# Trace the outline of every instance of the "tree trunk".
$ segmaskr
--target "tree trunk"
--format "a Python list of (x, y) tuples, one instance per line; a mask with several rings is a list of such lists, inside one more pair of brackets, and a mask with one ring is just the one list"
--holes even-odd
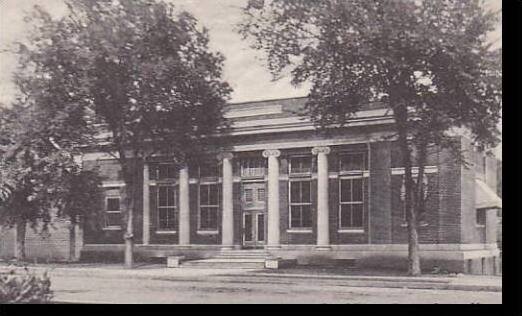
[(410, 211), (411, 215), (408, 221), (408, 274), (413, 276), (417, 276), (421, 274), (419, 248), (416, 218), (414, 209), (410, 207)]
[(69, 227), (69, 256), (68, 260), (69, 262), (73, 262), (77, 261), (76, 254), (76, 224), (72, 222), (71, 223)]
[(134, 197), (129, 198), (128, 211), (127, 209), (128, 216), (127, 214), (126, 232), (124, 236), (125, 241), (124, 260), (125, 267), (132, 270), (134, 261), (133, 252), (134, 243), (133, 236), (133, 215), (134, 201)]
[(25, 246), (26, 230), (26, 221), (21, 219), (19, 219), (16, 223), (16, 241), (15, 256), (16, 260), (22, 262), (26, 260)]
[(413, 199), (413, 185), (412, 168), (411, 151), (408, 142), (408, 118), (407, 107), (404, 105), (400, 105), (394, 108), (394, 113), (398, 134), (398, 140), (402, 155), (405, 172), (404, 174), (405, 190), (405, 208), (408, 231), (408, 275), (417, 276), (421, 274), (420, 264), (419, 249), (416, 214), (412, 199)]
[(136, 194), (137, 192), (136, 187), (138, 183), (139, 174), (137, 171), (137, 166), (139, 165), (134, 157), (130, 167), (128, 163), (123, 169), (123, 173), (125, 178), (126, 188), (126, 206), (127, 210), (126, 223), (126, 231), (124, 235), (125, 244), (124, 257), (124, 263), (126, 268), (132, 269), (134, 265), (134, 254), (133, 256), (134, 245), (133, 222), (134, 208), (136, 204)]

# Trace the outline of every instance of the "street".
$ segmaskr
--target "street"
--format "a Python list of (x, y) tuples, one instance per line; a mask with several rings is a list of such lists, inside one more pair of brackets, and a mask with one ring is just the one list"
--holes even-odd
[(489, 304), (502, 304), (502, 292), (410, 289), (394, 288), (359, 287), (346, 286), (344, 282), (332, 280), (320, 280), (292, 279), (276, 280), (259, 276), (248, 278), (227, 279), (211, 276), (201, 279), (168, 280), (155, 278), (147, 279), (137, 279), (118, 277), (66, 276), (55, 275), (52, 279), (52, 286), (55, 296), (54, 301), (59, 302), (86, 303), (227, 303), (296, 303), (387, 304), (431, 304), (435, 303), (444, 304), (472, 303)]

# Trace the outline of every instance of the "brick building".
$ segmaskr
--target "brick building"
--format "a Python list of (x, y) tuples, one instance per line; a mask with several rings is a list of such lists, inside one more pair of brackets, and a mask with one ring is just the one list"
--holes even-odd
[[(311, 122), (294, 114), (306, 103), (304, 98), (229, 104), (224, 115), (232, 127), (226, 134), (217, 138), (200, 164), (192, 163), (178, 171), (167, 157), (155, 157), (146, 163), (140, 171), (143, 181), (138, 188), (141, 199), (135, 214), (135, 250), (138, 257), (158, 257), (181, 255), (188, 259), (211, 258), (231, 249), (261, 248), (274, 257), (293, 259), (302, 264), (354, 258), (357, 264), (368, 266), (405, 267), (407, 256), (407, 230), (403, 205), (403, 170), (400, 154), (395, 143), (386, 137), (392, 134), (393, 119), (388, 111), (377, 104), (371, 105), (356, 114), (344, 129), (327, 134), (318, 134)], [(460, 143), (472, 167), (459, 166), (447, 151), (434, 151), (429, 156), (424, 182), (428, 185), (426, 210), (422, 213), (419, 230), (421, 263), (429, 271), (436, 265), (451, 271), (489, 274), (499, 270), (497, 240), (497, 211), (501, 206), (501, 199), (496, 195), (497, 177), (496, 159), (474, 152), (468, 139), (459, 136)], [(106, 192), (106, 216), (104, 225), (98, 229), (84, 228), (82, 253), (83, 258), (122, 256), (123, 244), (122, 214), (125, 189), (117, 162), (107, 155), (99, 152), (88, 152), (82, 156), (84, 168), (98, 167), (107, 178), (103, 185)]]

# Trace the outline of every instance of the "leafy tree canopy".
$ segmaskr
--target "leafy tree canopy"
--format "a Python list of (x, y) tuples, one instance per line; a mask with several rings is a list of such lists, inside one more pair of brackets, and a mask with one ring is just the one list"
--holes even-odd
[(293, 84), (299, 84), (308, 81), (313, 83), (305, 113), (322, 127), (346, 123), (353, 113), (369, 102), (381, 101), (396, 111), (403, 106), (416, 113), (408, 118), (407, 127), (410, 133), (421, 135), (431, 141), (444, 144), (448, 131), (455, 128), (464, 128), (477, 141), (486, 145), (494, 145), (498, 140), (497, 124), (500, 119), (501, 93), (501, 50), (492, 50), (486, 35), (495, 28), (498, 18), (497, 13), (485, 11), (481, 0), (461, 1), (384, 0), (378, 1), (352, 0), (320, 0), (311, 2), (302, 0), (250, 0), (244, 10), (245, 18), (239, 29), (244, 37), (253, 39), (253, 46), (266, 52), (269, 70), (277, 77), (286, 69), (291, 69)]
[(125, 262), (132, 267), (133, 210), (137, 204), (139, 191), (136, 186), (140, 179), (139, 170), (147, 157), (153, 154), (168, 155), (171, 161), (183, 164), (200, 153), (208, 137), (223, 126), (222, 111), (231, 90), (228, 84), (222, 80), (223, 55), (209, 51), (208, 29), (202, 28), (191, 14), (178, 10), (170, 3), (158, 0), (117, 1), (65, 0), (69, 10), (63, 18), (55, 20), (45, 11), (37, 7), (27, 21), (35, 26), (26, 43), (20, 43), (19, 53), (21, 65), (17, 75), (19, 87), (23, 95), (21, 104), (34, 103), (45, 109), (46, 114), (56, 109), (56, 128), (46, 128), (49, 138), (60, 148), (76, 148), (80, 145), (109, 152), (118, 159), (126, 186), (126, 201), (125, 214), (127, 225), (124, 237), (126, 241)]
[[(343, 127), (356, 112), (369, 103), (380, 102), (390, 110), (395, 121), (394, 128), (405, 172), (404, 177), (405, 190), (404, 201), (408, 231), (408, 270), (411, 275), (421, 274), (417, 228), (417, 213), (425, 209), (424, 167), (429, 149), (449, 148), (459, 162), (464, 162), (460, 144), (454, 136), (455, 129), (466, 133), (482, 146), (493, 146), (499, 141), (497, 126), (500, 119), (501, 101), (501, 50), (491, 50), (486, 41), (487, 33), (493, 30), (497, 20), (496, 13), (485, 12), (482, 1), (426, 0), (318, 0), (313, 2), (304, 0), (250, 0), (244, 10), (245, 19), (240, 26), (240, 33), (246, 38), (253, 39), (253, 47), (266, 52), (269, 69), (276, 78), (290, 68), (293, 84), (310, 82), (312, 86), (303, 114), (311, 118), (314, 123), (324, 131), (332, 127)], [(413, 176), (412, 167), (415, 159), (419, 169), (416, 181)]]
[(31, 45), (21, 45), (24, 78), (23, 91), (31, 91), (39, 101), (49, 96), (49, 103), (55, 106), (78, 110), (78, 127), (86, 123), (80, 119), (90, 116), (94, 121), (103, 123), (111, 133), (107, 150), (121, 152), (123, 146), (132, 147), (136, 155), (141, 155), (146, 141), (155, 150), (184, 159), (187, 153), (197, 149), (201, 139), (221, 125), (221, 110), (230, 92), (229, 86), (221, 80), (223, 56), (208, 50), (208, 31), (200, 26), (192, 15), (186, 12), (177, 12), (173, 5), (160, 1), (145, 0), (135, 1), (83, 1), (66, 1), (70, 12), (57, 22), (39, 8), (29, 20), (36, 26), (30, 40)]

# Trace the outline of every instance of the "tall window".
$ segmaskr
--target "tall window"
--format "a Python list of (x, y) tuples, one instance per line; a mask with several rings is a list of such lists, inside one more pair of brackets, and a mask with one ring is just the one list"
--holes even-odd
[(363, 193), (364, 181), (362, 172), (367, 169), (366, 164), (366, 154), (363, 152), (353, 152), (349, 153), (344, 153), (339, 155), (339, 173), (342, 175), (339, 180), (339, 229), (363, 229)]
[(158, 230), (176, 230), (177, 224), (177, 192), (176, 187), (172, 186), (158, 186), (158, 202), (157, 206), (158, 222)]
[(359, 229), (363, 228), (363, 178), (348, 178), (340, 180), (340, 194), (339, 221), (341, 229), (346, 228), (350, 229), (357, 228)]
[(108, 196), (106, 199), (106, 206), (105, 227), (110, 229), (111, 228), (117, 229), (121, 228), (121, 224), (122, 216), (121, 218), (120, 200), (120, 196)]
[(219, 184), (201, 184), (199, 190), (199, 229), (206, 230), (217, 230), (218, 228), (219, 197)]
[(290, 183), (290, 228), (312, 228), (311, 195), (311, 184), (310, 180), (291, 180)]

